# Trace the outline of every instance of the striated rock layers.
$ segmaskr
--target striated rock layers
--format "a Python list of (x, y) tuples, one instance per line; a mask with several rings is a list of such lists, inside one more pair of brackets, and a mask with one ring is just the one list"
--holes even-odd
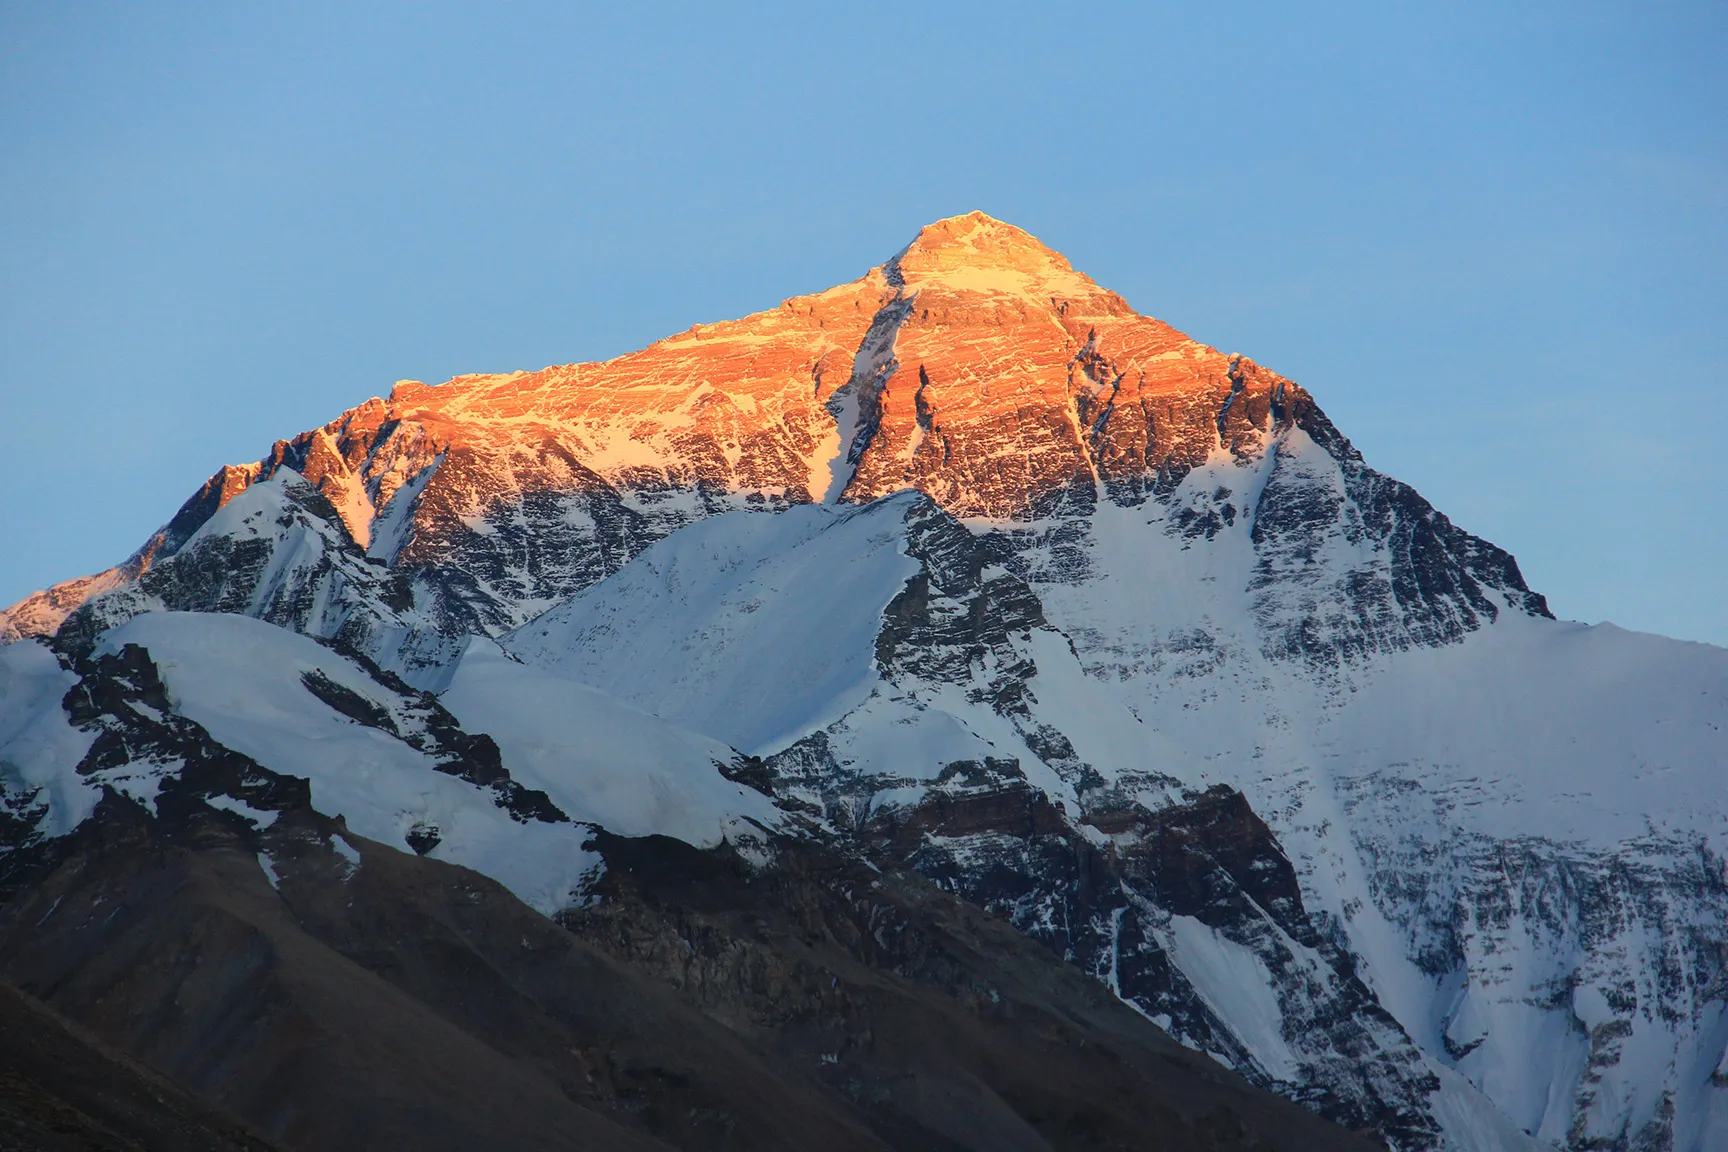
[[(1349, 577), (1364, 592), (1338, 621), (1320, 604), (1283, 622), (1272, 643), (1328, 659), (1314, 643), (1353, 652), (1456, 637), (1497, 612), (1496, 590), (1522, 611), (1546, 612), (1506, 553), (1457, 529), (1410, 489), (1368, 470), (1303, 389), (1243, 357), (1227, 356), (1133, 310), (1023, 231), (976, 213), (930, 225), (897, 257), (857, 281), (735, 321), (699, 326), (612, 361), (506, 375), (459, 377), (436, 388), (411, 381), (273, 449), (261, 462), (223, 468), (120, 568), (40, 592), (0, 615), (0, 636), (47, 635), (87, 601), (103, 623), (150, 603), (185, 609), (243, 611), (323, 636), (360, 632), (378, 648), (391, 628), (449, 634), (504, 632), (611, 573), (649, 543), (708, 513), (822, 502), (862, 502), (913, 486), (960, 518), (1013, 524), (1085, 517), (1102, 501), (1125, 507), (1182, 496), (1176, 524), (1185, 535), (1210, 537), (1239, 518), (1253, 520), (1265, 588), (1312, 552), (1312, 535), (1339, 522), (1379, 554)], [(288, 499), (311, 513), (271, 511), (296, 554), (292, 588), (260, 545), (234, 556), (203, 527), (238, 494), (273, 476), (290, 480)], [(1257, 491), (1180, 492), (1183, 480), (1221, 452), (1237, 462), (1262, 461), (1293, 434), (1322, 450), (1338, 477), (1333, 492), (1312, 492), (1299, 464), (1262, 468)], [(226, 569), (220, 592), (201, 600), (180, 577), (150, 574), (171, 565)], [(438, 658), (437, 644), (404, 659), (406, 665)], [(1060, 530), (1044, 543), (1064, 562)], [(303, 494), (290, 471), (324, 499)]]

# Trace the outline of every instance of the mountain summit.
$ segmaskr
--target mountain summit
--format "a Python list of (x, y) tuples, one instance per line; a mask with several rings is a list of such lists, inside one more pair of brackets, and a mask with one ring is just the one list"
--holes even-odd
[[(1169, 496), (1219, 452), (1238, 463), (1259, 458), (1290, 431), (1336, 460), (1346, 483), (1367, 484), (1359, 458), (1301, 388), (1244, 358), (1221, 353), (1134, 311), (1024, 231), (976, 212), (927, 225), (901, 253), (856, 281), (735, 321), (698, 326), (616, 359), (505, 375), (458, 377), (436, 388), (408, 380), (321, 427), (276, 444), (260, 462), (224, 467), (123, 566), (36, 594), (0, 615), (0, 636), (47, 635), (91, 595), (120, 598), (173, 583), (149, 572), (178, 553), (215, 513), (251, 485), (290, 469), (331, 505), (351, 542), (392, 571), (396, 591), (372, 607), (380, 621), (444, 634), (508, 629), (614, 570), (643, 546), (695, 517), (730, 508), (778, 509), (804, 503), (860, 503), (914, 487), (959, 517), (1028, 523)], [(1407, 488), (1376, 478), (1362, 495), (1381, 510), (1354, 530), (1405, 543), (1384, 556), (1378, 580), (1449, 600), (1445, 621), (1415, 623), (1417, 631), (1466, 629), (1498, 610), (1476, 588), (1501, 588), (1520, 610), (1546, 612), (1540, 597), (1526, 591), (1511, 556), (1459, 533)], [(1187, 513), (1204, 533), (1249, 512), (1242, 499), (1193, 494)], [(1402, 645), (1383, 622), (1364, 623), (1375, 635), (1351, 643)], [(1408, 615), (1414, 604), (1386, 604), (1385, 621)]]
[(1053, 306), (1055, 301), (1104, 306), (1105, 298), (1115, 307), (1108, 310), (1128, 311), (1125, 303), (1073, 269), (1065, 258), (1021, 229), (976, 211), (935, 222), (923, 228), (911, 243), (884, 266), (885, 276), (892, 282), (898, 281), (911, 293), (933, 288), (945, 292), (1014, 295), (1040, 306)]
[[(1168, 1035), (1259, 1086), (1404, 1152), (1562, 1148), (1699, 1152), (1728, 1143), (1728, 791), (1728, 651), (1556, 621), (1513, 559), (1366, 462), (1302, 386), (1140, 314), (1025, 232), (977, 212), (937, 222), (860, 279), (735, 321), (699, 325), (613, 360), (426, 384), (409, 381), (212, 478), (122, 565), (30, 596), (0, 619), (0, 911), (18, 943), (0, 969), (94, 1020), (103, 1013), (104, 908), (139, 900), (195, 920), (247, 894), (248, 924), (297, 950), (327, 946), (443, 1014), (472, 1002), (553, 1005), (520, 1026), (565, 1087), (519, 1119), (558, 1127), (568, 1092), (632, 1134), (706, 1147), (678, 1116), (786, 1135), (778, 1103), (733, 1104), (742, 1043), (820, 1129), (900, 1146), (1088, 1147), (1162, 1128), (1126, 1106), (1159, 1078), (1098, 1079), (1099, 1033), (1023, 1030), (1011, 1020), (1090, 1019), (1130, 1071)], [(701, 1060), (642, 1075), (582, 1047), (622, 1034), (565, 995), (569, 945), (520, 902), (677, 999), (654, 1020), (712, 1023)], [(1264, 1146), (1256, 1096), (1194, 1056), (1230, 1123), (1165, 1115), (1197, 1147)], [(355, 870), (387, 881), (360, 904), (425, 912), (412, 955), (345, 896)], [(207, 893), (193, 910), (117, 884), (151, 871), (138, 853), (200, 872), (159, 889)], [(484, 916), (446, 908), (434, 863), (489, 876)], [(199, 1052), (235, 1033), (190, 1025), (147, 1040), (163, 1053)], [(297, 1107), (218, 1084), (221, 1101), (256, 1123)], [(939, 1059), (908, 1023), (933, 994), (947, 1015)], [(175, 988), (131, 985), (132, 1019), (162, 1019)], [(480, 949), (502, 984), (459, 964), (431, 981), (429, 957)], [(1018, 929), (1010, 944), (960, 929), (979, 906)], [(209, 1019), (275, 1019), (237, 989)], [(449, 1051), (492, 1052), (495, 1023), (461, 1016), (476, 1033)], [(146, 932), (124, 940), (147, 960), (167, 944)]]

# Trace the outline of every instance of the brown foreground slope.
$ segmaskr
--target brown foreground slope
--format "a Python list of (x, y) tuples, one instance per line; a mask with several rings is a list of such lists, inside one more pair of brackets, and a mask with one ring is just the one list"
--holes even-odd
[(0, 1147), (10, 1152), (269, 1152), (272, 1146), (236, 1120), (114, 1050), (11, 985), (0, 982)]
[(1019, 933), (913, 877), (878, 873), (813, 846), (788, 846), (768, 869), (667, 840), (600, 839), (611, 869), (599, 903), (552, 923), (479, 874), (363, 841), (310, 811), (288, 811), (261, 834), (236, 815), (205, 810), (173, 828), (113, 796), (0, 910), (0, 972), (94, 1032), (258, 1127), (287, 1148), (555, 1149), (1365, 1149), (1372, 1146), (1182, 1049), (1086, 977)]

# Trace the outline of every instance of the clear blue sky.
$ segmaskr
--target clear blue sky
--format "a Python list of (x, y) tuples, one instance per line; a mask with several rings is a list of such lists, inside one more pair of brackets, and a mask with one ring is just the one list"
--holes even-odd
[(244, 460), (407, 377), (424, 379), (608, 357), (699, 321), (732, 317), (860, 275), (933, 219), (977, 208), (1029, 229), (1144, 312), (1301, 381), (1379, 468), (1412, 483), (1459, 523), (1513, 550), (1560, 615), (1728, 644), (1728, 486), (1721, 480), (1728, 343), (1728, 3), (1394, 3), (1356, 4), (1031, 5), (4, 4), (0, 19), (0, 602), (119, 561), (221, 463)]

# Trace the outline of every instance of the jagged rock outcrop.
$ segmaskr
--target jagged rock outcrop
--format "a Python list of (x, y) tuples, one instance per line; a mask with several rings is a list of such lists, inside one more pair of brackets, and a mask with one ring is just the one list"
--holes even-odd
[[(1041, 794), (1015, 784), (933, 795), (910, 809), (890, 809), (876, 816), (862, 833), (880, 859), (911, 867), (974, 903), (990, 909), (1092, 974), (1174, 1036), (1352, 1128), (1376, 1131), (1398, 1148), (1437, 1148), (1443, 1136), (1428, 1100), (1440, 1086), (1415, 1045), (1357, 977), (1351, 955), (1323, 936), (1307, 914), (1294, 871), (1271, 833), (1239, 793), (1224, 786), (1155, 813), (1139, 807), (1090, 811), (1077, 827)], [(1210, 960), (1227, 956), (1264, 986), (1253, 993), (1263, 1014), (1253, 1032), (1210, 1006), (1227, 992), (1196, 954)]]

